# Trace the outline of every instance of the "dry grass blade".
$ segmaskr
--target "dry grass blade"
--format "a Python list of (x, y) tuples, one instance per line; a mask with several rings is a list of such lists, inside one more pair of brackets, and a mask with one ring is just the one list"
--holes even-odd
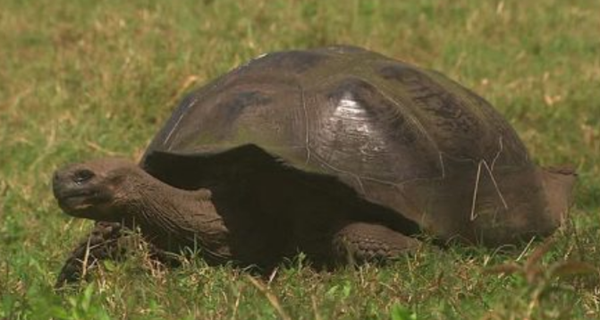
[(108, 156), (115, 157), (119, 156), (120, 154), (116, 152), (108, 150), (109, 149), (104, 148), (97, 144), (91, 141), (85, 141), (86, 145), (96, 152), (100, 152)]
[(248, 275), (248, 280), (262, 293), (263, 293), (269, 302), (278, 313), (281, 319), (288, 320), (292, 319), (285, 311), (281, 305), (278, 298), (263, 284), (258, 280)]
[(573, 261), (565, 261), (556, 264), (552, 266), (550, 273), (551, 276), (556, 277), (560, 277), (578, 275), (586, 275), (599, 274), (600, 270), (594, 266), (590, 264), (585, 262)]
[[(8, 184), (6, 183), (2, 180), (0, 180), (0, 200), (5, 197), (7, 192), (8, 192)], [(0, 205), (0, 219), (2, 219), (4, 210), (4, 206)], [(2, 203), (1, 201), (0, 204)]]
[(522, 267), (514, 263), (506, 263), (508, 264), (504, 264), (496, 266), (491, 267), (484, 270), (484, 273), (489, 274), (499, 274), (508, 275), (520, 272), (523, 272)]
[(317, 299), (314, 295), (312, 297), (311, 295), (312, 309), (313, 307), (314, 319), (317, 320), (322, 320), (322, 318), (319, 312), (318, 313)]
[(551, 237), (549, 237), (539, 246), (535, 249), (526, 261), (524, 266), (525, 270), (529, 270), (533, 268), (535, 265), (539, 263), (542, 258), (551, 248), (555, 241), (555, 239)]
[(277, 273), (279, 269), (277, 266), (275, 269), (274, 267), (274, 269), (269, 276), (268, 281), (268, 285), (270, 285), (277, 275)]
[(236, 319), (238, 314), (240, 302), (241, 300), (242, 294), (243, 293), (239, 292), (236, 297), (234, 305), (234, 308), (230, 319)]
[(86, 276), (88, 271), (88, 264), (90, 255), (91, 247), (91, 237), (88, 237), (86, 247), (86, 249), (83, 261), (82, 262), (82, 266), (81, 279), (85, 279)]
[(474, 188), (473, 193), (471, 209), (470, 217), (471, 221), (474, 221), (477, 217), (475, 210), (477, 200), (477, 196), (478, 192), (481, 173), (482, 162), (480, 162), (477, 169), (476, 179)]
[(191, 75), (187, 77), (186, 78), (182, 84), (173, 96), (169, 101), (167, 105), (168, 109), (175, 105), (181, 98), (184, 93), (190, 88), (198, 83), (200, 79), (197, 75)]
[(0, 196), (4, 197), (8, 191), (9, 187), (8, 182), (7, 184), (4, 180), (0, 180)]

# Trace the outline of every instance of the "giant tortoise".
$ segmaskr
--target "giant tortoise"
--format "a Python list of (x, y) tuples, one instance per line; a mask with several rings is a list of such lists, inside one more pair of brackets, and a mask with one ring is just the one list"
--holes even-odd
[(151, 142), (139, 164), (119, 159), (104, 159), (71, 165), (54, 173), (53, 190), (60, 207), (69, 215), (98, 221), (92, 236), (73, 252), (59, 277), (59, 283), (77, 279), (87, 253), (87, 264), (112, 256), (114, 240), (121, 236), (122, 228), (137, 229), (157, 252), (178, 252), (194, 247), (210, 264), (225, 262), (268, 269), (301, 251), (316, 266), (332, 266), (349, 261), (381, 261), (412, 250), (424, 234), (435, 243), (457, 242), (495, 246), (509, 244), (552, 233), (566, 216), (575, 175), (570, 169), (547, 169), (536, 166), (513, 128), (487, 101), (437, 72), (424, 69), (361, 48), (337, 46), (310, 50), (277, 52), (263, 55), (215, 80), (184, 98), (167, 122)]

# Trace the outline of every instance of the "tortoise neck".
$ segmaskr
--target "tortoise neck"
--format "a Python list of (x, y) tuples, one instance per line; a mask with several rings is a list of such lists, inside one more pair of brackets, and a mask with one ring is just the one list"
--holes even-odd
[(222, 218), (217, 212), (211, 198), (211, 193), (208, 189), (186, 190), (175, 188), (157, 179), (142, 171), (138, 180), (134, 183), (136, 196), (120, 207), (130, 219), (129, 224), (140, 228), (145, 238), (155, 245), (164, 250), (177, 252), (186, 247), (199, 248), (207, 252), (213, 252), (219, 256), (224, 254), (222, 248), (226, 246), (227, 231)]

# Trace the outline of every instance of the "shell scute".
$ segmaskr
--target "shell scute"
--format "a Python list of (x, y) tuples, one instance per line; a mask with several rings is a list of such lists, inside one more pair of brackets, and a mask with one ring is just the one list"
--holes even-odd
[(260, 57), (250, 62), (249, 67), (254, 68), (268, 68), (280, 72), (285, 71), (300, 74), (317, 67), (323, 63), (328, 59), (327, 55), (315, 52), (307, 51), (288, 51), (286, 52), (280, 52), (270, 53)]

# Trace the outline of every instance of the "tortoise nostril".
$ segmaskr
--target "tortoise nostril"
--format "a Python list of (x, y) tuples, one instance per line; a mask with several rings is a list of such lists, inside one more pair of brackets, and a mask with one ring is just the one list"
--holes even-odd
[(59, 171), (55, 171), (52, 178), (52, 182), (55, 186), (60, 180), (60, 176), (58, 172)]
[(81, 169), (76, 172), (73, 177), (73, 181), (77, 184), (81, 184), (93, 178), (95, 175), (93, 172), (87, 169)]

